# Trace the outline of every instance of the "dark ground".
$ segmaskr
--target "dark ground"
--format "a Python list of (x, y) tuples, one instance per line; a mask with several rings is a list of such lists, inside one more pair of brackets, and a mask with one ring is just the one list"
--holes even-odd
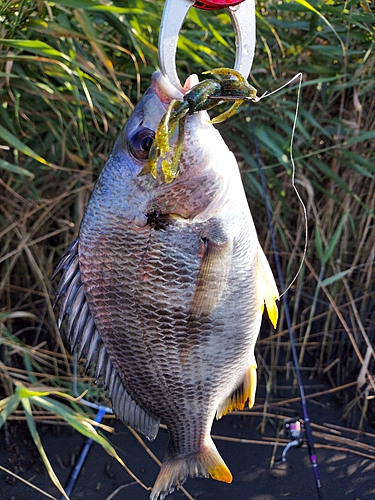
[[(273, 447), (269, 444), (252, 444), (215, 439), (218, 449), (233, 474), (233, 483), (228, 485), (209, 479), (188, 479), (184, 486), (194, 499), (239, 500), (319, 500), (306, 446), (292, 449), (288, 452), (286, 463), (269, 468)], [(375, 500), (375, 432), (369, 427), (364, 429), (373, 435), (360, 436), (359, 444), (355, 444), (356, 433), (349, 431), (331, 432), (326, 424), (344, 425), (340, 420), (342, 413), (336, 406), (336, 400), (325, 397), (308, 404), (311, 422), (315, 424), (324, 425), (324, 429), (314, 427), (314, 431), (321, 434), (315, 436), (316, 450), (324, 500)], [(148, 500), (149, 493), (140, 486), (124, 471), (120, 465), (97, 445), (93, 445), (81, 474), (71, 495), (71, 500)], [(0, 434), (0, 465), (15, 472), (58, 500), (59, 494), (49, 479), (28, 436), (26, 426), (12, 423), (8, 430), (8, 444), (5, 443), (5, 433)], [(41, 425), (40, 429), (44, 446), (61, 482), (65, 484), (71, 469), (72, 456), (78, 456), (83, 438), (65, 427)], [(110, 437), (120, 455), (135, 474), (148, 486), (152, 486), (158, 472), (158, 467), (125, 426), (118, 421), (115, 426), (115, 435)], [(243, 439), (261, 440), (266, 443), (266, 438), (259, 433), (260, 414), (253, 416), (228, 415), (214, 425), (212, 434)], [(0, 498), (6, 500), (45, 500), (45, 496), (0, 470)], [(167, 445), (167, 432), (161, 429), (155, 441), (149, 444), (151, 449), (161, 460)], [(277, 422), (271, 419), (267, 425), (266, 434), (273, 439), (277, 432)], [(186, 498), (183, 492), (177, 491), (166, 498), (173, 500)], [(294, 407), (299, 412), (299, 404), (282, 409), (283, 415), (291, 415)], [(283, 447), (279, 446), (275, 457), (280, 458)], [(354, 450), (374, 458), (367, 458), (354, 453)], [(323, 444), (335, 449), (319, 448)], [(340, 438), (339, 442), (334, 440), (336, 435)], [(347, 443), (341, 440), (346, 437)]]

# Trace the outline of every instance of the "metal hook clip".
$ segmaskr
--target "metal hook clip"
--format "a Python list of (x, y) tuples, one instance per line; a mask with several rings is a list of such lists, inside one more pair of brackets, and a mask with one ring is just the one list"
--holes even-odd
[[(176, 69), (176, 57), (178, 38), (184, 20), (189, 10), (194, 4), (196, 0), (166, 0), (160, 28), (159, 43), (159, 63), (162, 74), (168, 77), (171, 82), (177, 89), (181, 90), (182, 88)], [(246, 80), (249, 76), (254, 56), (255, 48), (255, 0), (245, 0), (241, 3), (227, 7), (226, 9), (230, 16), (233, 24), (236, 38), (236, 57), (234, 67)]]

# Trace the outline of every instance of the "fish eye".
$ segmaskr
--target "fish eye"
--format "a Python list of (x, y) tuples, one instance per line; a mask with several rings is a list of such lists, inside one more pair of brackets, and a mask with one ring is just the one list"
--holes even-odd
[(147, 160), (149, 155), (150, 150), (154, 141), (155, 136), (155, 132), (147, 127), (143, 127), (135, 132), (129, 141), (129, 148), (132, 155), (138, 160)]

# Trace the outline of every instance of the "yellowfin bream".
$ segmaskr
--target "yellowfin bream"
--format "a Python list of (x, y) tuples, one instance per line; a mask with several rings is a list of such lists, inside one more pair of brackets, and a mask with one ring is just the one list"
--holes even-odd
[[(155, 439), (161, 421), (167, 425), (170, 439), (166, 455), (150, 496), (152, 500), (162, 499), (191, 476), (204, 476), (227, 482), (232, 480), (231, 473), (219, 454), (210, 436), (213, 420), (234, 409), (242, 409), (246, 401), (253, 406), (256, 384), (254, 347), (259, 332), (264, 304), (272, 323), (276, 325), (278, 291), (269, 265), (259, 243), (242, 184), (237, 162), (204, 110), (186, 117), (183, 145), (177, 176), (172, 182), (166, 183), (159, 164), (155, 179), (145, 168), (157, 128), (171, 100), (183, 97), (160, 72), (156, 72), (148, 89), (130, 117), (99, 177), (83, 218), (78, 238), (67, 250), (54, 274), (64, 270), (56, 298), (61, 298), (60, 321), (68, 314), (68, 337), (72, 347), (97, 366), (97, 375), (104, 378), (117, 417), (150, 439)], [(185, 87), (186, 91), (195, 83), (191, 77)]]

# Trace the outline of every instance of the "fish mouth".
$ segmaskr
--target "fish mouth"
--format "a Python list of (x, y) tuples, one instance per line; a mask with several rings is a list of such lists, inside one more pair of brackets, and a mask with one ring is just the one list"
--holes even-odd
[(188, 77), (183, 87), (182, 88), (182, 92), (175, 87), (170, 81), (168, 77), (164, 75), (159, 71), (155, 71), (152, 76), (151, 87), (156, 93), (160, 101), (164, 106), (167, 109), (171, 101), (175, 99), (178, 100), (183, 101), (184, 94), (188, 91), (193, 87), (199, 83), (199, 79), (197, 75), (193, 74)]

